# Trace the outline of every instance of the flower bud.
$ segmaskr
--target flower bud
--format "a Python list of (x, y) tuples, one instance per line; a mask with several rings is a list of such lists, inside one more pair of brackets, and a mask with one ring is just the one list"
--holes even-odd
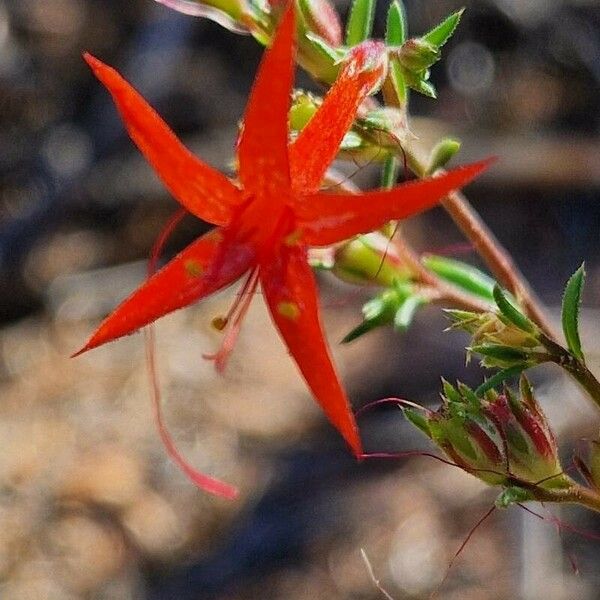
[(368, 285), (376, 285), (384, 287), (391, 287), (395, 281), (409, 281), (414, 274), (406, 263), (402, 260), (390, 239), (378, 232), (373, 232), (356, 238), (337, 247), (334, 254), (334, 264), (331, 272), (340, 279), (351, 284)]
[(549, 359), (545, 348), (537, 337), (537, 331), (528, 332), (519, 328), (503, 316), (495, 312), (479, 313), (457, 310), (445, 311), (454, 322), (451, 328), (464, 330), (472, 335), (469, 352), (479, 354), (482, 358), (481, 362), (483, 366), (505, 368), (518, 365), (529, 366), (542, 363)]
[(404, 43), (395, 53), (403, 67), (409, 71), (419, 73), (427, 69), (440, 59), (441, 53), (438, 47), (422, 38), (411, 38)]
[(521, 380), (521, 395), (518, 399), (508, 390), (501, 394), (492, 391), (487, 393), (485, 398), (480, 398), (467, 386), (459, 384), (457, 389), (444, 381), (443, 404), (437, 412), (428, 413), (426, 418), (427, 428), (421, 423), (419, 427), (440, 447), (453, 462), (488, 484), (505, 486), (522, 484), (548, 489), (566, 487), (573, 483), (562, 472), (555, 438), (525, 376)]
[(309, 93), (301, 91), (295, 91), (292, 98), (292, 102), (289, 115), (289, 123), (292, 131), (301, 131), (308, 123), (320, 106), (321, 101)]

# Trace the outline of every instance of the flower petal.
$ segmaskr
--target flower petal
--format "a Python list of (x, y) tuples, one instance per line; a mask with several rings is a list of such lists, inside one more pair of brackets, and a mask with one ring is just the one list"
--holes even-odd
[(442, 175), (401, 185), (389, 190), (379, 190), (357, 194), (334, 194), (318, 193), (308, 197), (301, 208), (297, 210), (298, 224), (303, 231), (303, 243), (314, 246), (324, 246), (351, 238), (355, 235), (372, 231), (391, 220), (403, 219), (433, 207), (453, 190), (465, 185), (487, 168), (494, 159), (488, 159), (483, 161), (455, 169)]
[(289, 149), (289, 158), (293, 189), (298, 194), (310, 194), (318, 190), (326, 170), (336, 156), (343, 138), (356, 117), (356, 113), (361, 103), (385, 76), (385, 47), (382, 42), (368, 41), (352, 49), (338, 77), (326, 96), (321, 106)]
[(144, 283), (128, 298), (119, 305), (112, 314), (107, 317), (82, 349), (72, 356), (76, 356), (86, 351), (125, 335), (132, 333), (162, 316), (180, 308), (184, 307), (225, 287), (237, 279), (251, 266), (255, 256), (254, 250), (250, 246), (234, 241), (234, 232), (226, 229), (218, 229), (210, 232), (191, 244)]
[(338, 430), (358, 457), (361, 453), (361, 444), (355, 420), (345, 393), (340, 383), (324, 338), (319, 317), (316, 284), (311, 270), (307, 263), (305, 249), (297, 246), (283, 246), (272, 263), (268, 263), (261, 268), (261, 285), (272, 317), (308, 385), (330, 421)]
[(179, 140), (172, 131), (154, 110), (134, 88), (115, 70), (86, 52), (84, 58), (100, 81), (104, 84), (112, 96), (132, 139), (153, 167), (168, 189), (173, 195), (189, 212), (206, 221), (218, 225), (227, 225), (231, 219), (233, 208), (241, 203), (242, 197), (238, 189), (222, 174), (206, 164), (191, 153)]
[(289, 190), (288, 131), (288, 116), (294, 73), (295, 39), (295, 22), (294, 3), (290, 2), (279, 26), (269, 49), (265, 52), (255, 80), (247, 106), (238, 145), (239, 173), (243, 186), (246, 190), (259, 196), (281, 197), (281, 190)]

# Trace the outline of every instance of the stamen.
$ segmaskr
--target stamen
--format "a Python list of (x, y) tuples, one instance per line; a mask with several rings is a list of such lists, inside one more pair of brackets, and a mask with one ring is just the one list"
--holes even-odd
[(213, 354), (203, 354), (203, 358), (214, 361), (217, 372), (223, 373), (230, 355), (239, 336), (243, 319), (247, 313), (258, 284), (258, 270), (256, 267), (249, 275), (235, 301), (226, 318), (229, 328), (224, 338), (218, 351)]

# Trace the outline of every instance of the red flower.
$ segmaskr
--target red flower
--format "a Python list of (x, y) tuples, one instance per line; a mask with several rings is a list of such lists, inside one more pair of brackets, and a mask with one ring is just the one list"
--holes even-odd
[(452, 190), (467, 183), (487, 166), (487, 161), (461, 168), (436, 178), (403, 185), (389, 191), (377, 191), (360, 194), (327, 194), (318, 191), (327, 167), (335, 157), (342, 139), (363, 100), (385, 76), (384, 46), (378, 42), (368, 42), (354, 48), (321, 107), (295, 141), (288, 145), (288, 115), (294, 70), (295, 46), (295, 15), (290, 2), (270, 48), (265, 53), (249, 99), (238, 144), (239, 186), (192, 155), (148, 104), (116, 71), (86, 53), (85, 59), (112, 95), (132, 138), (172, 194), (192, 214), (218, 227), (196, 240), (126, 299), (101, 325), (78, 354), (135, 331), (163, 315), (197, 301), (221, 289), (247, 274), (243, 289), (230, 312), (222, 348), (214, 357), (218, 370), (223, 368), (251, 299), (259, 282), (274, 322), (318, 403), (357, 456), (362, 452), (354, 417), (333, 365), (320, 323), (315, 279), (307, 262), (307, 247), (328, 245), (377, 228), (391, 219), (401, 219), (431, 207)]

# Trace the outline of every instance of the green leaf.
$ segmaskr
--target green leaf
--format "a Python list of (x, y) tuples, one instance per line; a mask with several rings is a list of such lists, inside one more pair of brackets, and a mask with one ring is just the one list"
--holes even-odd
[(346, 33), (346, 46), (354, 46), (364, 41), (370, 37), (372, 30), (375, 11), (375, 0), (354, 0), (348, 21)]
[(566, 286), (563, 298), (562, 309), (562, 325), (568, 348), (573, 355), (580, 360), (584, 362), (584, 359), (579, 332), (579, 312), (582, 292), (585, 281), (585, 268), (583, 263), (576, 272), (570, 278)]
[(488, 379), (475, 390), (475, 394), (479, 397), (483, 397), (488, 391), (500, 385), (507, 380), (518, 375), (527, 368), (526, 364), (512, 366), (497, 373), (495, 375)]
[(406, 14), (404, 4), (399, 0), (393, 0), (388, 10), (385, 40), (387, 46), (400, 46), (406, 41), (408, 28), (407, 27)]
[(422, 79), (412, 81), (408, 84), (410, 88), (428, 97), (433, 99), (437, 99), (437, 92), (434, 85)]
[(426, 435), (431, 438), (432, 434), (427, 419), (419, 412), (413, 409), (407, 408), (403, 408), (403, 412), (408, 421), (409, 421), (416, 427), (422, 431)]
[(407, 330), (411, 323), (419, 307), (426, 303), (426, 301), (423, 297), (416, 295), (412, 295), (405, 300), (397, 311), (394, 318), (394, 327), (398, 330), (403, 332)]
[(341, 341), (342, 344), (346, 344), (351, 342), (355, 340), (383, 324), (375, 320), (365, 320), (349, 332)]
[(462, 15), (465, 9), (463, 9), (451, 14), (441, 23), (423, 36), (425, 40), (439, 48), (447, 42), (453, 34), (460, 21)]
[(500, 286), (496, 284), (493, 290), (493, 297), (501, 313), (505, 317), (518, 328), (528, 333), (536, 334), (538, 330), (536, 325), (517, 308), (510, 302)]
[(468, 292), (491, 302), (494, 300), (493, 292), (495, 281), (477, 268), (457, 260), (435, 255), (427, 255), (422, 258), (422, 263), (430, 270), (443, 280), (447, 281)]
[(328, 58), (332, 64), (338, 64), (345, 58), (345, 54), (342, 50), (335, 48), (327, 43), (323, 38), (311, 32), (306, 32), (305, 39), (309, 41), (311, 46), (316, 50), (324, 57)]
[(448, 163), (460, 149), (461, 145), (461, 142), (452, 138), (445, 138), (439, 141), (431, 152), (428, 166), (426, 172), (429, 176), (437, 170), (446, 166)]
[(528, 358), (526, 353), (514, 347), (494, 344), (484, 344), (482, 345), (473, 346), (468, 348), (469, 351), (475, 353), (504, 362), (513, 362), (517, 361), (524, 362)]
[(397, 57), (390, 57), (389, 66), (389, 73), (400, 107), (406, 104), (408, 97), (408, 91), (402, 67)]

